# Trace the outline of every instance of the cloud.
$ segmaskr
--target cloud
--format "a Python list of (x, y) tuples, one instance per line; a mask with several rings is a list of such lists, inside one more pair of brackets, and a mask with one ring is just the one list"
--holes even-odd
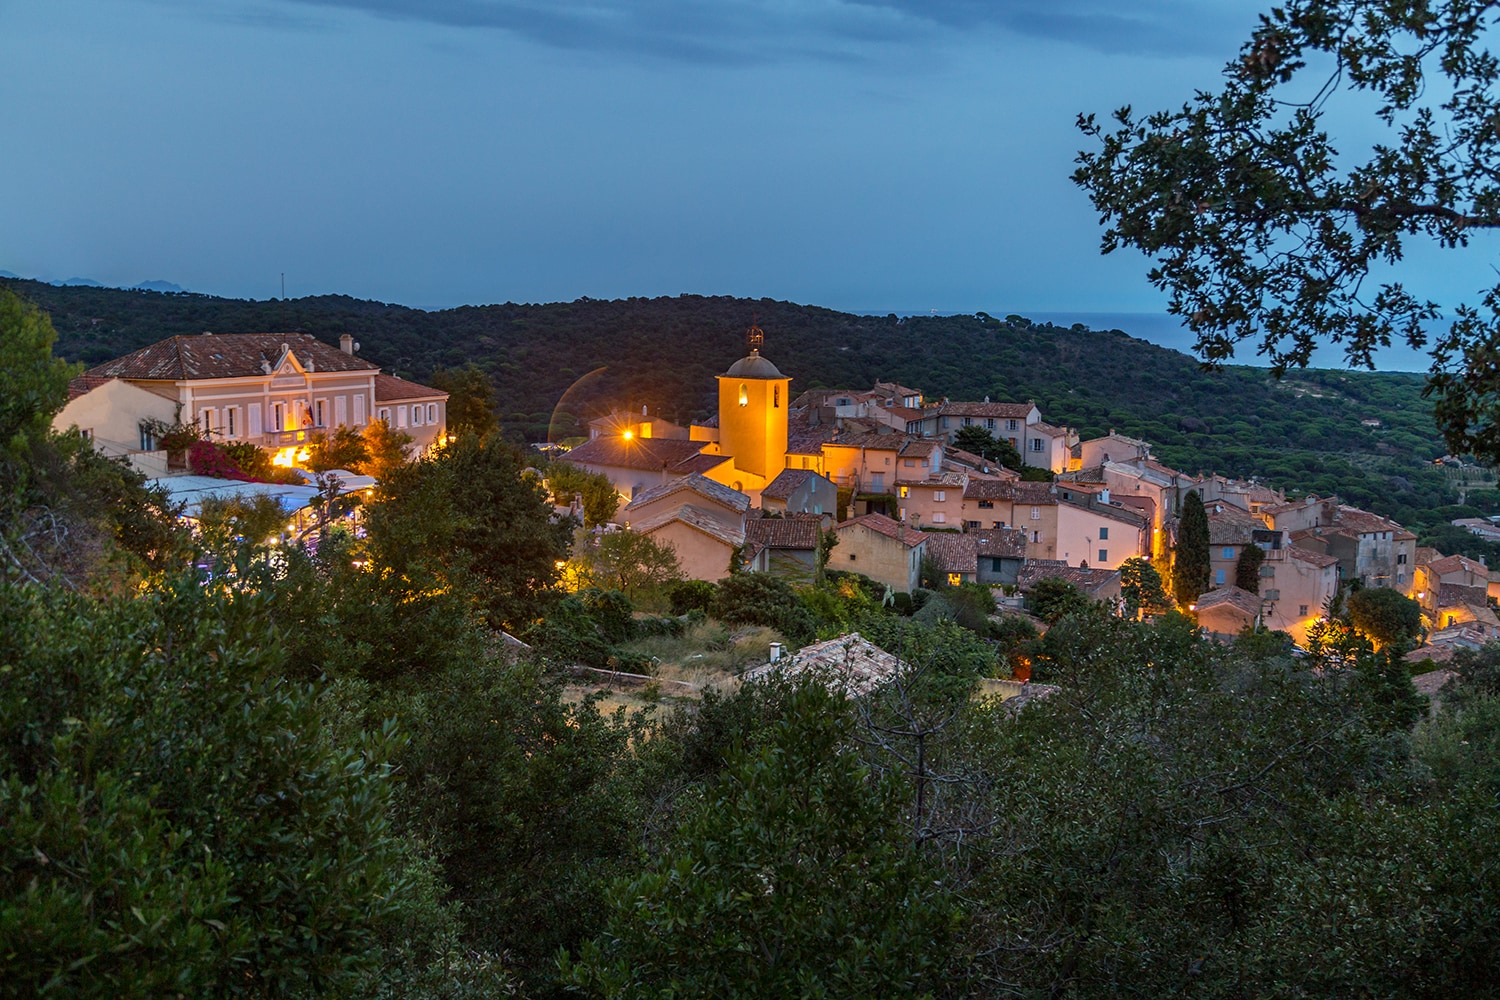
[(555, 48), (646, 53), (674, 60), (739, 63), (805, 57), (841, 60), (875, 58), (887, 47), (908, 47), (957, 33), (998, 32), (1068, 43), (1106, 54), (1129, 53), (1157, 56), (1232, 55), (1256, 7), (1248, 0), (1208, 5), (1182, 0), (1012, 0), (278, 0), (286, 9), (343, 9), (381, 17), (465, 28), (504, 30)]

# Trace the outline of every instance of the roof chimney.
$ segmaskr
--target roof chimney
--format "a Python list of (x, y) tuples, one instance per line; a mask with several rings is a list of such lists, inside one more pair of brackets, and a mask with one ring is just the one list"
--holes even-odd
[(353, 355), (355, 348), (354, 339), (352, 335), (346, 333), (340, 336), (340, 346), (342, 351), (347, 354)]

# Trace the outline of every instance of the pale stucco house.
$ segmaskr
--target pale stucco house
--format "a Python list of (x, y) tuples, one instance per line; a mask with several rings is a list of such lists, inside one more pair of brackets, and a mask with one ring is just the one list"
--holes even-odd
[(731, 574), (736, 550), (745, 543), (745, 516), (751, 502), (746, 495), (695, 473), (643, 490), (619, 514), (627, 527), (675, 550), (684, 575), (690, 579), (717, 581)]
[[(163, 411), (150, 396), (170, 401), (173, 421), (197, 425), (214, 440), (253, 443), (290, 465), (315, 435), (344, 427), (360, 430), (388, 409), (389, 423), (414, 437), (413, 452), (441, 438), (446, 424), (446, 393), (404, 380), (382, 376), (380, 366), (357, 356), (353, 337), (345, 334), (337, 348), (302, 333), (175, 335), (87, 371), (83, 378), (95, 382), (95, 389), (72, 401), (77, 405), (59, 415), (59, 420), (81, 427), (89, 420), (96, 441), (150, 443), (141, 434)], [(110, 405), (91, 410), (86, 398), (109, 380), (119, 380), (149, 395), (111, 389)], [(107, 412), (108, 424), (98, 421)]]
[(925, 552), (926, 534), (879, 513), (864, 515), (836, 524), (838, 543), (830, 557), (829, 568), (858, 573), (884, 584), (897, 592), (909, 592), (919, 585), (921, 560)]

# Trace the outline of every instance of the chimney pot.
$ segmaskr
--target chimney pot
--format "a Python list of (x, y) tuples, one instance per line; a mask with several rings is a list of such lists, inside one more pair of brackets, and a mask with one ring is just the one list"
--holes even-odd
[(344, 353), (352, 355), (356, 348), (352, 335), (344, 334), (340, 338), (340, 348)]

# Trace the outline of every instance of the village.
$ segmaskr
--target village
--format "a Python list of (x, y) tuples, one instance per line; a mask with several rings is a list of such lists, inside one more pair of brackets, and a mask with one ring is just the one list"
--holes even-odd
[[(762, 353), (764, 333), (750, 329), (747, 354), (718, 377), (716, 415), (685, 427), (643, 410), (619, 409), (590, 421), (588, 437), (556, 460), (608, 479), (619, 496), (615, 514), (592, 531), (629, 530), (672, 550), (686, 579), (716, 582), (738, 572), (765, 573), (802, 585), (831, 570), (860, 574), (897, 594), (911, 594), (924, 584), (990, 586), (1002, 610), (1022, 614), (1037, 582), (1061, 579), (1095, 600), (1123, 608), (1121, 568), (1144, 559), (1169, 578), (1186, 496), (1196, 492), (1208, 519), (1209, 587), (1184, 606), (1205, 633), (1231, 637), (1250, 627), (1284, 631), (1300, 646), (1345, 587), (1388, 588), (1419, 603), (1426, 639), (1407, 659), (1439, 662), (1500, 636), (1500, 574), (1472, 559), (1421, 546), (1403, 526), (1330, 497), (1296, 497), (1258, 482), (1179, 472), (1153, 458), (1151, 443), (1116, 433), (1090, 440), (1050, 421), (1033, 402), (929, 400), (921, 389), (878, 380), (872, 387), (792, 391), (793, 379)], [(100, 451), (130, 461), (194, 515), (208, 498), (274, 496), (288, 516), (291, 535), (308, 530), (321, 495), (370, 491), (377, 478), (338, 470), (322, 478), (301, 468), (315, 443), (374, 428), (396, 433), (409, 458), (446, 441), (448, 393), (384, 373), (346, 334), (337, 348), (302, 333), (172, 337), (75, 377), (55, 428), (78, 427)], [(207, 441), (260, 448), (279, 472), (280, 484), (195, 474), (156, 438), (164, 428), (187, 426)], [(1483, 536), (1496, 528), (1478, 521), (1463, 527)], [(557, 511), (583, 516), (578, 502)]]

